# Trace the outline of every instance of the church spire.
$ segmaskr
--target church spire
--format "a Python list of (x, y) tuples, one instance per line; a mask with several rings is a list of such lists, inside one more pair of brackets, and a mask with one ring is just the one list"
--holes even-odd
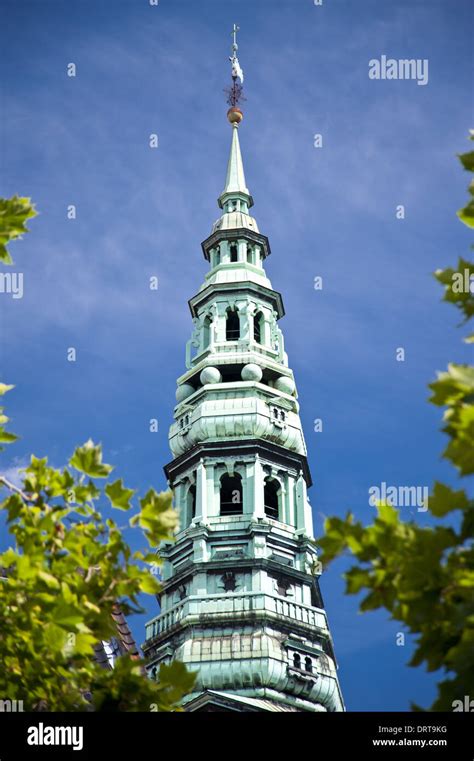
[(235, 121), (232, 126), (232, 140), (230, 153), (228, 162), (225, 186), (223, 192), (220, 197), (220, 205), (222, 208), (222, 203), (227, 197), (231, 197), (240, 194), (244, 194), (250, 198), (250, 193), (246, 185), (244, 170), (238, 134), (238, 125)]
[(238, 128), (243, 118), (243, 113), (238, 106), (244, 100), (242, 83), (244, 76), (237, 55), (238, 46), (236, 41), (236, 37), (239, 27), (234, 23), (232, 34), (233, 39), (232, 54), (229, 58), (231, 66), (232, 85), (224, 90), (227, 94), (227, 101), (230, 107), (227, 113), (228, 120), (232, 126), (232, 136), (231, 149), (227, 169), (225, 187), (219, 199), (219, 207), (224, 208), (225, 201), (235, 201), (239, 199), (247, 203), (248, 208), (253, 205), (253, 200), (246, 185), (244, 170), (238, 134)]
[(164, 561), (160, 612), (146, 626), (145, 652), (148, 672), (154, 679), (161, 665), (177, 659), (197, 673), (196, 682), (183, 707), (187, 711), (344, 711), (331, 638), (319, 588), (320, 566), (313, 536), (311, 505), (307, 495), (311, 480), (294, 376), (290, 367), (279, 322), (284, 313), (282, 298), (265, 275), (264, 262), (271, 249), (248, 210), (252, 200), (246, 185), (238, 137), (243, 75), (237, 56), (236, 31), (234, 24), (232, 52), (232, 84), (228, 91), (228, 119), (232, 126), (232, 142), (225, 186), (219, 200), (223, 212), (201, 247), (210, 267), (203, 284), (189, 302), (194, 327), (186, 348), (186, 370), (177, 380), (176, 405), (168, 441), (174, 458), (164, 468), (181, 519), (175, 542), (159, 549)]

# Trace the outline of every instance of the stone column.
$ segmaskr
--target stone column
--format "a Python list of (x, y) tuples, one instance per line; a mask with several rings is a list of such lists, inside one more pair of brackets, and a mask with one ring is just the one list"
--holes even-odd
[(186, 358), (185, 363), (187, 369), (190, 369), (192, 365), (192, 348), (196, 348), (199, 349), (200, 343), (199, 323), (198, 318), (193, 318), (193, 323), (194, 327), (193, 332), (191, 338), (187, 341), (186, 346)]
[(227, 264), (230, 263), (230, 249), (229, 242), (227, 241), (222, 241), (220, 244), (221, 259), (221, 263)]
[(295, 494), (295, 480), (292, 475), (288, 475), (288, 484), (286, 496), (286, 521), (289, 525), (294, 526), (296, 525), (295, 514), (295, 506), (294, 502)]
[(296, 526), (297, 530), (302, 532), (311, 536), (313, 528), (312, 523), (312, 518), (311, 507), (308, 501), (306, 483), (302, 473), (300, 470), (296, 483)]
[(253, 502), (253, 514), (255, 518), (264, 518), (265, 514), (264, 507), (264, 477), (262, 465), (258, 454), (256, 454), (254, 465), (254, 479)]
[(243, 461), (241, 464), (244, 474), (242, 480), (242, 490), (243, 510), (243, 514), (252, 514), (253, 512), (254, 495), (253, 490), (253, 485), (251, 477), (252, 472), (253, 462)]
[(262, 310), (263, 318), (263, 344), (267, 347), (271, 347), (271, 337), (272, 329), (271, 322), (272, 318), (271, 313), (269, 314), (269, 310), (265, 309), (266, 310)]
[(195, 519), (196, 523), (207, 521), (207, 499), (206, 476), (206, 469), (203, 460), (201, 459), (197, 467), (196, 476), (196, 514)]
[(179, 516), (179, 527), (180, 531), (186, 528), (188, 524), (188, 518), (186, 508), (185, 495), (183, 485), (184, 487), (183, 480), (175, 483), (173, 487), (174, 501), (175, 508), (178, 512)]
[(208, 348), (213, 353), (217, 332), (218, 316), (218, 312), (216, 304), (213, 304), (211, 308), (210, 312), (211, 321), (209, 327), (209, 344)]
[(237, 244), (238, 246), (238, 261), (241, 262), (246, 262), (246, 250), (247, 246), (246, 241), (242, 240), (239, 240)]
[(283, 522), (288, 523), (287, 516), (287, 494), (286, 477), (283, 479), (280, 475), (281, 489), (281, 493), (279, 509), (279, 520)]
[(219, 506), (218, 501), (215, 500), (215, 467), (214, 463), (208, 463), (206, 465), (206, 503), (207, 517), (217, 516), (219, 513)]
[(240, 340), (248, 343), (252, 335), (253, 328), (252, 311), (252, 304), (248, 301), (240, 301), (235, 304), (238, 309), (240, 332)]
[(198, 319), (199, 341), (199, 347), (198, 351), (201, 353), (207, 348), (205, 345), (205, 331), (204, 324), (205, 326), (206, 315), (201, 315)]
[(217, 315), (214, 322), (215, 326), (215, 340), (219, 342), (225, 341), (226, 331), (226, 312), (228, 305), (226, 302), (218, 301), (216, 305), (216, 309)]

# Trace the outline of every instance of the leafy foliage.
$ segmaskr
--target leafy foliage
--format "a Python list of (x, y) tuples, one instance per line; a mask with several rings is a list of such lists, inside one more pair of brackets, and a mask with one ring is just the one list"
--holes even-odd
[(459, 471), (460, 475), (468, 475), (474, 473), (474, 367), (463, 365), (449, 364), (447, 372), (438, 374), (438, 379), (429, 386), (434, 392), (430, 400), (436, 405), (448, 407), (444, 414), (445, 425), (442, 430), (449, 436), (450, 440), (443, 454)]
[[(102, 507), (106, 505), (123, 513), (131, 509), (135, 491), (124, 486), (122, 479), (108, 482), (113, 467), (103, 462), (101, 446), (89, 441), (74, 451), (67, 466), (61, 470), (49, 466), (47, 458), (40, 459), (32, 455), (19, 487), (0, 475), (0, 485), (4, 498), (0, 505), (0, 519), (6, 524), (13, 544), (0, 555), (0, 694), (1, 699), (22, 700), (26, 709), (81, 710), (176, 711), (184, 695), (191, 690), (196, 676), (178, 662), (162, 665), (156, 681), (147, 679), (142, 664), (135, 653), (122, 655), (111, 670), (101, 668), (94, 657), (97, 645), (118, 636), (112, 613), (119, 608), (124, 614), (139, 611), (138, 597), (139, 593), (158, 594), (162, 586), (152, 571), (160, 561), (156, 549), (163, 540), (172, 541), (178, 515), (172, 508), (170, 492), (158, 493), (152, 489), (140, 500), (138, 510), (127, 522), (143, 539), (143, 547), (133, 553), (123, 534), (123, 527), (111, 518), (103, 519)], [(0, 200), (0, 258), (6, 263), (12, 263), (5, 245), (26, 230), (25, 221), (36, 213), (28, 199)], [(0, 443), (12, 443), (17, 437), (4, 429), (8, 419), (0, 407)], [(0, 396), (14, 387), (0, 383)]]
[[(5, 424), (8, 423), (9, 419), (4, 413), (4, 407), (0, 406), (0, 452), (5, 448), (1, 444), (5, 444), (12, 443), (18, 438), (15, 434), (6, 431)], [(0, 396), (2, 396), (8, 391), (15, 387), (14, 386), (0, 383)]]
[(463, 315), (463, 324), (467, 322), (470, 318), (474, 316), (474, 291), (469, 288), (459, 288), (455, 286), (460, 279), (465, 284), (474, 282), (474, 265), (468, 261), (460, 257), (456, 269), (450, 268), (443, 270), (437, 270), (435, 276), (445, 287), (444, 301), (451, 303), (458, 307)]
[[(146, 680), (140, 662), (123, 655), (112, 671), (103, 670), (94, 660), (94, 647), (98, 642), (109, 640), (117, 634), (111, 613), (118, 601), (125, 615), (138, 609), (139, 592), (157, 594), (161, 585), (148, 567), (160, 561), (153, 548), (164, 538), (170, 541), (178, 516), (171, 507), (171, 494), (149, 491), (140, 510), (129, 522), (138, 526), (147, 521), (147, 546), (133, 553), (124, 538), (122, 529), (114, 520), (101, 518), (100, 503), (105, 494), (118, 511), (129, 509), (133, 490), (125, 488), (120, 480), (106, 485), (103, 492), (88, 475), (103, 478), (113, 469), (102, 462), (101, 448), (90, 441), (74, 451), (67, 468), (59, 470), (48, 465), (47, 458), (39, 459), (32, 456), (30, 465), (24, 470), (22, 487), (15, 487), (0, 476), (0, 483), (9, 488), (9, 494), (0, 505), (15, 544), (0, 555), (0, 566), (8, 571), (0, 583), (0, 652), (3, 666), (0, 672), (0, 693), (4, 698), (23, 699), (30, 710), (45, 702), (50, 710), (82, 710), (90, 707), (90, 691), (94, 706), (130, 710), (149, 710), (152, 704), (160, 705), (159, 710), (174, 710), (195, 679), (180, 665), (173, 668), (163, 683)], [(146, 519), (146, 511), (152, 503), (157, 508), (152, 521)]]
[(23, 233), (28, 232), (26, 225), (27, 220), (37, 215), (37, 213), (29, 198), (15, 196), (10, 199), (0, 199), (0, 261), (8, 265), (14, 264), (11, 256), (6, 247), (9, 242), (17, 238), (21, 237)]
[[(470, 227), (474, 227), (474, 180), (471, 180), (468, 190), (471, 196), (471, 197), (466, 206), (457, 212), (458, 215), (462, 222), (463, 222)], [(472, 172), (474, 172), (474, 151), (472, 151), (459, 155), (459, 158), (465, 170)], [(474, 141), (474, 130), (470, 130), (470, 139)]]
[[(453, 515), (453, 526), (421, 527), (415, 523), (402, 521), (398, 511), (389, 504), (378, 503), (376, 518), (370, 526), (364, 526), (348, 513), (345, 519), (333, 517), (325, 521), (325, 534), (318, 543), (322, 550), (320, 561), (326, 565), (346, 551), (350, 552), (358, 562), (345, 574), (346, 594), (366, 593), (360, 604), (361, 611), (383, 608), (415, 635), (415, 650), (409, 665), (416, 666), (424, 663), (429, 671), (442, 670), (447, 677), (438, 684), (438, 695), (430, 710), (452, 710), (453, 702), (474, 693), (474, 501), (463, 489), (455, 490), (436, 481), (428, 503), (429, 510), (436, 519)], [(474, 368), (466, 365), (451, 364), (430, 386), (433, 394), (430, 400), (433, 404), (445, 407), (443, 431), (449, 436), (449, 442), (443, 454), (456, 468), (461, 477), (474, 473)], [(466, 323), (474, 314), (474, 294), (469, 290), (459, 293), (453, 286), (455, 270), (448, 269), (434, 273), (445, 288), (444, 300), (454, 304), (461, 312)], [(468, 226), (473, 226), (473, 199), (459, 215)], [(474, 152), (460, 157), (465, 168), (474, 172)], [(458, 272), (474, 273), (474, 263), (459, 259)]]

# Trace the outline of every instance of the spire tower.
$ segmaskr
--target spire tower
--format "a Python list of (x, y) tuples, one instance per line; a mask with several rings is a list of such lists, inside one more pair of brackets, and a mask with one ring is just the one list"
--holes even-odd
[(297, 711), (320, 712), (344, 710), (330, 632), (319, 587), (320, 569), (313, 540), (312, 514), (307, 492), (311, 482), (295, 384), (278, 321), (285, 315), (281, 295), (273, 289), (263, 267), (271, 247), (249, 211), (254, 203), (246, 184), (238, 133), (243, 117), (241, 109), (243, 74), (237, 55), (237, 28), (234, 24), (231, 63), (232, 86), (227, 90), (232, 139), (224, 189), (217, 201), (222, 212), (201, 248), (210, 268), (199, 291), (188, 301), (195, 329), (186, 347), (186, 372), (177, 380), (176, 405), (168, 439), (174, 459), (164, 468), (181, 518), (175, 543), (163, 546), (163, 588), (159, 614), (146, 625), (145, 653), (151, 679), (161, 664), (176, 658), (198, 673), (194, 692), (185, 700), (186, 711)]
[(226, 199), (231, 200), (241, 196), (246, 196), (247, 203), (248, 207), (254, 204), (246, 184), (238, 134), (238, 122), (234, 121), (233, 124), (231, 149), (228, 162), (225, 186), (223, 192), (219, 198), (219, 204), (222, 209)]

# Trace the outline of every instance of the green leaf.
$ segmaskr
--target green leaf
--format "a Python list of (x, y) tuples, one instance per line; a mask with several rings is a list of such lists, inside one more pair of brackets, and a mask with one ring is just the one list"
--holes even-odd
[(462, 154), (458, 154), (458, 157), (466, 170), (469, 171), (474, 172), (474, 151), (473, 151)]
[(114, 468), (112, 466), (102, 463), (102, 450), (101, 445), (95, 445), (90, 439), (81, 447), (77, 448), (69, 461), (71, 466), (93, 478), (106, 478)]
[(15, 434), (7, 432), (1, 427), (0, 428), (0, 442), (3, 443), (11, 443), (17, 440), (19, 438)]
[(149, 594), (157, 594), (161, 591), (161, 586), (157, 579), (153, 575), (146, 573), (142, 578), (140, 582), (140, 588), (142, 592)]
[(7, 514), (7, 522), (10, 523), (12, 522), (22, 514), (22, 512), (26, 512), (27, 507), (18, 493), (14, 493), (10, 494), (0, 506), (1, 509), (6, 510)]
[(123, 486), (123, 481), (120, 479), (105, 487), (105, 492), (109, 498), (113, 507), (124, 510), (127, 510), (131, 508), (130, 500), (135, 493), (135, 490), (127, 489)]
[(45, 582), (48, 588), (53, 589), (60, 589), (60, 584), (56, 577), (51, 574), (41, 570), (38, 573), (38, 578)]
[(377, 507), (378, 519), (389, 525), (394, 526), (398, 524), (399, 520), (399, 511), (388, 503), (378, 502)]
[(468, 509), (471, 504), (464, 490), (455, 491), (449, 487), (439, 482), (435, 482), (432, 495), (429, 497), (428, 506), (431, 513), (437, 517), (442, 517), (453, 510), (459, 509), (464, 510)]
[(474, 277), (474, 263), (460, 257), (456, 268), (447, 268), (443, 270), (437, 270), (434, 275), (438, 281), (445, 286), (445, 290), (443, 300), (454, 305), (463, 313), (465, 322), (474, 316), (474, 294), (472, 290), (472, 284)]
[(159, 681), (161, 686), (167, 688), (169, 692), (168, 699), (177, 701), (182, 699), (184, 695), (192, 690), (196, 680), (197, 672), (188, 671), (184, 664), (175, 660), (168, 664), (161, 664), (159, 672)]
[(469, 201), (467, 205), (458, 211), (457, 214), (459, 218), (465, 225), (469, 227), (474, 228), (474, 199)]
[(84, 503), (98, 499), (101, 493), (94, 483), (90, 479), (87, 483), (77, 484), (70, 490), (70, 501), (73, 502)]
[(52, 617), (52, 619), (57, 625), (65, 627), (74, 627), (83, 621), (83, 612), (76, 605), (70, 604), (62, 600), (55, 608)]
[[(458, 216), (464, 224), (470, 227), (474, 227), (474, 198), (471, 198), (465, 207), (457, 212)], [(474, 152), (467, 152), (458, 156), (465, 170), (472, 172), (474, 171)], [(474, 197), (474, 181), (471, 182), (467, 191)], [(471, 130), (470, 139), (474, 139), (473, 135)]]
[(356, 566), (351, 569), (345, 574), (347, 594), (357, 594), (361, 589), (370, 585), (370, 571)]
[(172, 496), (170, 491), (166, 492), (158, 493), (151, 488), (140, 502), (141, 509), (140, 513), (132, 518), (130, 522), (132, 526), (139, 525), (146, 531), (148, 540), (152, 546), (157, 546), (161, 541), (165, 540), (169, 541), (173, 539), (173, 531), (178, 527), (178, 514), (172, 507)]
[(449, 364), (447, 372), (438, 373), (438, 380), (428, 386), (435, 392), (430, 400), (433, 404), (441, 406), (452, 404), (460, 400), (466, 395), (471, 395), (474, 391), (474, 367), (466, 365), (461, 365)]
[(20, 237), (24, 233), (29, 231), (25, 224), (27, 220), (37, 215), (30, 198), (14, 196), (10, 199), (0, 199), (0, 261), (9, 265), (14, 263), (6, 247), (13, 240)]
[[(4, 407), (0, 407), (0, 443), (11, 443), (17, 440), (19, 438), (14, 434), (6, 431), (4, 426), (9, 420), (9, 418), (3, 414)], [(9, 391), (14, 388), (14, 385), (10, 385), (2, 383), (0, 383), (0, 397)], [(0, 451), (3, 451), (4, 447), (0, 446)]]

